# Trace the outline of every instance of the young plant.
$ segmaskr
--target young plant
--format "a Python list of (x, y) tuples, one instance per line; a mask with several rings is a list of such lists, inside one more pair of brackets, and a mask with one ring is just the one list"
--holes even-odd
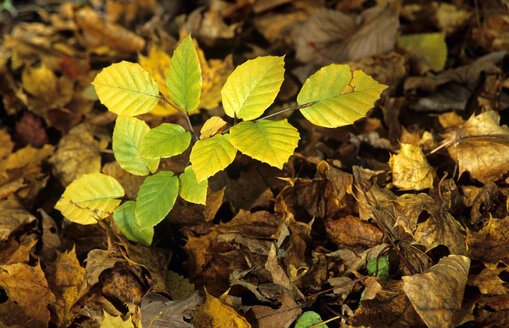
[[(71, 183), (55, 206), (69, 220), (82, 224), (92, 224), (113, 214), (114, 220), (129, 240), (151, 245), (155, 225), (162, 221), (171, 210), (178, 196), (189, 202), (205, 205), (209, 178), (232, 164), (238, 150), (246, 155), (281, 169), (297, 147), (300, 137), (298, 131), (286, 120), (269, 120), (268, 118), (284, 111), (299, 109), (306, 119), (316, 125), (333, 128), (350, 124), (365, 115), (386, 87), (359, 70), (352, 72), (349, 66), (334, 64), (324, 67), (307, 79), (297, 97), (298, 106), (262, 117), (263, 113), (274, 101), (284, 80), (284, 57), (266, 56), (247, 61), (236, 68), (228, 78), (221, 92), (224, 111), (230, 117), (241, 121), (225, 130), (226, 122), (219, 117), (215, 116), (206, 121), (199, 138), (195, 133), (188, 116), (198, 110), (202, 85), (201, 67), (193, 41), (188, 35), (173, 52), (166, 79), (168, 95), (160, 94), (156, 80), (138, 64), (124, 61), (111, 65), (98, 74), (92, 83), (101, 102), (111, 111), (118, 115), (113, 133), (112, 146), (115, 158), (122, 168), (133, 175), (148, 176), (141, 185), (135, 202), (127, 201), (120, 205), (124, 192), (122, 186), (112, 177), (99, 173), (86, 174)], [(177, 105), (176, 109), (187, 118), (188, 130), (177, 124), (164, 123), (153, 129), (135, 116), (149, 112), (161, 100), (172, 106), (167, 96)], [(183, 172), (158, 171), (159, 160), (184, 153), (191, 146), (190, 163)]]

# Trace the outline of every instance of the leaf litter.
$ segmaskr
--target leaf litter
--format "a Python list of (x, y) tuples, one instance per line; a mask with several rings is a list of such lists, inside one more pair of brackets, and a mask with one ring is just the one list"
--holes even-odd
[[(200, 6), (175, 2), (98, 0), (89, 3), (57, 1), (45, 6), (33, 1), (13, 4), (16, 11), (1, 11), (3, 23), (0, 56), (2, 110), (0, 114), (0, 323), (5, 326), (170, 327), (493, 327), (509, 324), (507, 303), (509, 267), (508, 231), (509, 168), (507, 46), (508, 6), (501, 1), (466, 2), (340, 1), (209, 1)], [(93, 213), (85, 207), (87, 199), (70, 200), (64, 205), (92, 225), (82, 226), (72, 222), (53, 209), (65, 186), (88, 173), (116, 177), (125, 193), (124, 199), (135, 200), (145, 178), (126, 171), (112, 156), (111, 141), (114, 117), (105, 113), (90, 85), (101, 68), (123, 60), (137, 62), (154, 76), (153, 86), (167, 95), (166, 74), (174, 48), (189, 34), (193, 36), (202, 73), (201, 99), (191, 121), (205, 142), (232, 126), (221, 105), (221, 89), (235, 66), (258, 56), (283, 56), (288, 72), (275, 104), (279, 108), (295, 107), (296, 95), (306, 79), (326, 64), (347, 64), (388, 87), (368, 115), (350, 126), (330, 129), (309, 125), (297, 110), (284, 115), (298, 127), (302, 138), (293, 157), (280, 169), (256, 162), (238, 153), (233, 165), (209, 180), (206, 196), (192, 197), (200, 204), (190, 204), (177, 197), (175, 208), (156, 228), (153, 234), (139, 234), (139, 245), (128, 241), (122, 232), (127, 226), (113, 223), (110, 211)], [(183, 120), (172, 106), (160, 100), (154, 110), (139, 117), (151, 127)], [(183, 171), (189, 152), (160, 162), (160, 167)], [(212, 169), (201, 166), (199, 176), (210, 175)], [(107, 218), (98, 224), (88, 219), (99, 215)], [(150, 236), (153, 246), (142, 246)]]

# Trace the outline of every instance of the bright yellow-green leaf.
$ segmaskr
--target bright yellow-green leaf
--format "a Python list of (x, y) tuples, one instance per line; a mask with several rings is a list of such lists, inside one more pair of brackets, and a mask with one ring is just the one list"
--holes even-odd
[(206, 121), (202, 127), (200, 131), (200, 139), (205, 139), (210, 137), (216, 134), (221, 131), (226, 125), (227, 124), (221, 117), (217, 116), (213, 116)]
[(120, 229), (127, 239), (131, 241), (140, 243), (146, 246), (150, 246), (152, 242), (154, 231), (153, 227), (144, 229), (142, 230), (139, 225), (137, 221), (135, 213), (136, 203), (132, 201), (126, 201), (120, 206), (116, 208), (113, 214), (113, 218)]
[(164, 123), (159, 126), (149, 131), (141, 141), (140, 147), (138, 153), (138, 157), (149, 159), (166, 158), (181, 154), (190, 146), (191, 134), (185, 130), (182, 126), (176, 124)]
[(169, 68), (167, 75), (166, 82), (170, 96), (180, 107), (185, 108), (188, 113), (190, 113), (197, 108), (200, 101), (200, 97), (202, 85), (202, 80), (201, 69), (198, 56), (193, 41), (189, 35), (182, 42), (175, 51), (170, 61)]
[(234, 161), (237, 150), (230, 142), (228, 135), (216, 135), (207, 139), (197, 141), (191, 150), (190, 159), (198, 182), (201, 182), (218, 172), (224, 169)]
[(105, 68), (98, 74), (92, 83), (101, 102), (111, 111), (119, 115), (128, 116), (134, 116), (149, 112), (159, 101), (159, 90), (156, 82), (139, 64), (123, 61)]
[(246, 120), (252, 120), (257, 118), (262, 115), (266, 108), (272, 104), (279, 91), (284, 79), (284, 57), (265, 56), (249, 60), (236, 68), (228, 78), (221, 92), (223, 106), (226, 114), (231, 117), (237, 117)]
[(132, 319), (130, 318), (124, 321), (121, 317), (122, 316), (113, 316), (104, 310), (103, 311), (104, 315), (104, 319), (101, 324), (100, 328), (136, 328), (136, 327), (132, 321)]
[(200, 204), (205, 205), (207, 196), (208, 180), (203, 180), (202, 182), (198, 183), (196, 176), (191, 166), (187, 166), (185, 170), (179, 177), (180, 182), (180, 186), (179, 195), (185, 200), (192, 203)]
[(170, 171), (161, 171), (154, 175), (146, 178), (140, 188), (137, 195), (135, 212), (136, 218), (141, 229), (151, 228), (163, 220), (173, 207), (179, 191), (179, 179)]
[(56, 209), (61, 211), (63, 215), (71, 221), (82, 224), (92, 224), (97, 223), (97, 220), (102, 219), (110, 215), (121, 202), (118, 198), (124, 196), (124, 190), (120, 184), (111, 176), (99, 173), (85, 174), (75, 180), (68, 186), (55, 206)]
[(138, 153), (142, 139), (149, 133), (150, 129), (145, 122), (136, 118), (119, 116), (116, 121), (115, 127), (113, 133), (112, 146), (115, 158), (122, 168), (132, 174), (142, 176), (156, 171), (159, 165), (159, 158), (155, 159), (136, 158)]
[(445, 32), (440, 32), (438, 33), (433, 33), (415, 34), (400, 36), (398, 38), (398, 43), (412, 53), (423, 56), (427, 61), (432, 69), (437, 72), (442, 70), (444, 68), (447, 57), (447, 45), (445, 41)]
[(298, 104), (300, 105), (317, 102), (310, 106), (300, 109), (303, 115), (312, 123), (319, 126), (333, 128), (351, 124), (357, 120), (365, 116), (368, 110), (372, 108), (375, 101), (379, 98), (381, 93), (387, 86), (380, 84), (369, 76), (359, 70), (351, 72), (349, 65), (342, 65), (332, 64), (321, 69), (307, 79), (297, 97)]
[(281, 169), (288, 159), (293, 153), (298, 144), (300, 137), (298, 131), (286, 119), (279, 121), (261, 120), (257, 122), (242, 122), (234, 126), (230, 130), (230, 142), (239, 150), (243, 153), (251, 157)]

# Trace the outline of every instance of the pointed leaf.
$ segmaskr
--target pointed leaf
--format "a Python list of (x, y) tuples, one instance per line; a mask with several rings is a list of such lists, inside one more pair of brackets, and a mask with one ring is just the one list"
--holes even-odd
[(115, 127), (113, 133), (112, 146), (115, 158), (121, 167), (125, 170), (134, 175), (138, 175), (143, 176), (156, 171), (159, 165), (159, 159), (149, 159), (137, 158), (138, 151), (140, 147), (141, 140), (149, 133), (150, 129), (145, 122), (136, 118), (119, 116), (116, 121)]
[(300, 137), (298, 132), (286, 119), (279, 121), (261, 120), (257, 122), (242, 122), (234, 126), (230, 130), (230, 140), (233, 145), (243, 153), (251, 157), (281, 169), (288, 159), (293, 153), (298, 144)]
[(55, 206), (56, 209), (60, 210), (65, 217), (74, 222), (82, 224), (96, 224), (98, 219), (102, 219), (110, 215), (113, 211), (121, 202), (118, 198), (124, 196), (124, 190), (120, 184), (111, 176), (99, 173), (86, 174), (75, 180), (68, 186)]
[(357, 120), (365, 116), (368, 110), (372, 108), (375, 101), (379, 98), (381, 93), (387, 86), (380, 84), (369, 76), (359, 70), (352, 73), (348, 65), (341, 65), (334, 64), (324, 67), (307, 79), (297, 97), (298, 104), (300, 105), (317, 102), (310, 106), (300, 109), (303, 115), (313, 124), (325, 127), (333, 128), (351, 124)]
[(151, 130), (145, 135), (141, 141), (137, 157), (149, 159), (168, 158), (183, 153), (189, 146), (191, 138), (191, 134), (182, 127), (180, 125), (168, 123), (164, 123), (159, 126)]
[(190, 36), (187, 36), (177, 48), (174, 52), (173, 56), (170, 61), (166, 82), (170, 96), (180, 107), (185, 108), (189, 114), (199, 105), (202, 85), (201, 69), (198, 56), (193, 42)]
[(278, 93), (284, 79), (284, 57), (267, 56), (249, 60), (237, 67), (234, 71), (228, 78), (221, 92), (223, 106), (226, 114), (231, 117), (236, 117), (246, 120), (252, 120), (257, 118), (262, 115), (266, 108), (272, 104)]
[(205, 122), (200, 131), (200, 139), (205, 139), (210, 137), (218, 133), (222, 132), (227, 123), (220, 117), (218, 116), (212, 116)]
[(191, 166), (187, 166), (185, 170), (179, 177), (180, 184), (180, 188), (179, 195), (185, 200), (192, 203), (200, 204), (205, 205), (207, 196), (208, 180), (203, 180), (202, 182), (198, 183), (196, 176)]
[(136, 207), (135, 212), (136, 218), (141, 229), (153, 227), (163, 220), (173, 207), (179, 191), (179, 183), (178, 178), (170, 171), (161, 171), (154, 175), (146, 178), (140, 188), (136, 200)]
[(232, 145), (229, 140), (229, 135), (216, 135), (207, 139), (197, 141), (191, 150), (190, 159), (198, 182), (201, 182), (216, 173), (224, 169), (234, 161), (237, 150)]
[(159, 101), (159, 90), (156, 81), (138, 64), (123, 61), (105, 68), (98, 74), (92, 83), (101, 102), (111, 111), (119, 115), (128, 116), (134, 116), (149, 112)]
[(122, 232), (128, 240), (142, 244), (149, 247), (152, 242), (154, 231), (153, 227), (144, 229), (142, 230), (137, 222), (135, 213), (136, 203), (133, 201), (127, 201), (120, 206), (116, 208), (113, 214), (113, 217), (116, 223)]

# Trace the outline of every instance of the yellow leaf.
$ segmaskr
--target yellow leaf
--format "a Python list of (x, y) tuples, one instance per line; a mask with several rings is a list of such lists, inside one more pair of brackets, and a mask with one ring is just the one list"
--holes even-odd
[(194, 313), (192, 323), (198, 328), (222, 328), (226, 327), (233, 328), (250, 328), (251, 326), (244, 317), (240, 316), (234, 309), (224, 304), (218, 299), (211, 295), (205, 290), (206, 298), (205, 303), (197, 308)]
[(14, 143), (13, 143), (9, 134), (8, 134), (6, 129), (4, 128), (5, 129), (0, 129), (0, 159), (4, 158), (5, 157), (11, 153), (14, 147)]
[(104, 314), (104, 319), (100, 327), (103, 328), (136, 328), (134, 324), (130, 318), (124, 321), (120, 316), (115, 317), (103, 310)]
[(28, 67), (23, 70), (22, 77), (23, 86), (26, 91), (35, 97), (44, 95), (49, 90), (55, 90), (57, 87), (57, 78), (53, 72), (43, 64), (37, 68)]
[(190, 158), (198, 183), (199, 183), (211, 176), (224, 169), (233, 162), (237, 151), (230, 142), (229, 135), (216, 135), (207, 139), (197, 141), (191, 151)]
[(404, 190), (420, 190), (433, 187), (433, 171), (432, 169), (418, 145), (410, 144), (401, 144), (401, 149), (398, 155), (392, 155), (389, 161), (389, 164), (392, 170), (393, 180), (393, 184), (397, 187)]
[(444, 68), (447, 57), (447, 45), (445, 41), (445, 33), (442, 32), (438, 33), (430, 33), (406, 35), (398, 37), (398, 43), (412, 53), (419, 55), (425, 58), (431, 68), (435, 71), (440, 71)]
[(213, 116), (206, 121), (202, 127), (200, 131), (200, 139), (206, 139), (218, 133), (219, 132), (221, 132), (226, 125), (227, 124), (221, 117), (217, 116)]

